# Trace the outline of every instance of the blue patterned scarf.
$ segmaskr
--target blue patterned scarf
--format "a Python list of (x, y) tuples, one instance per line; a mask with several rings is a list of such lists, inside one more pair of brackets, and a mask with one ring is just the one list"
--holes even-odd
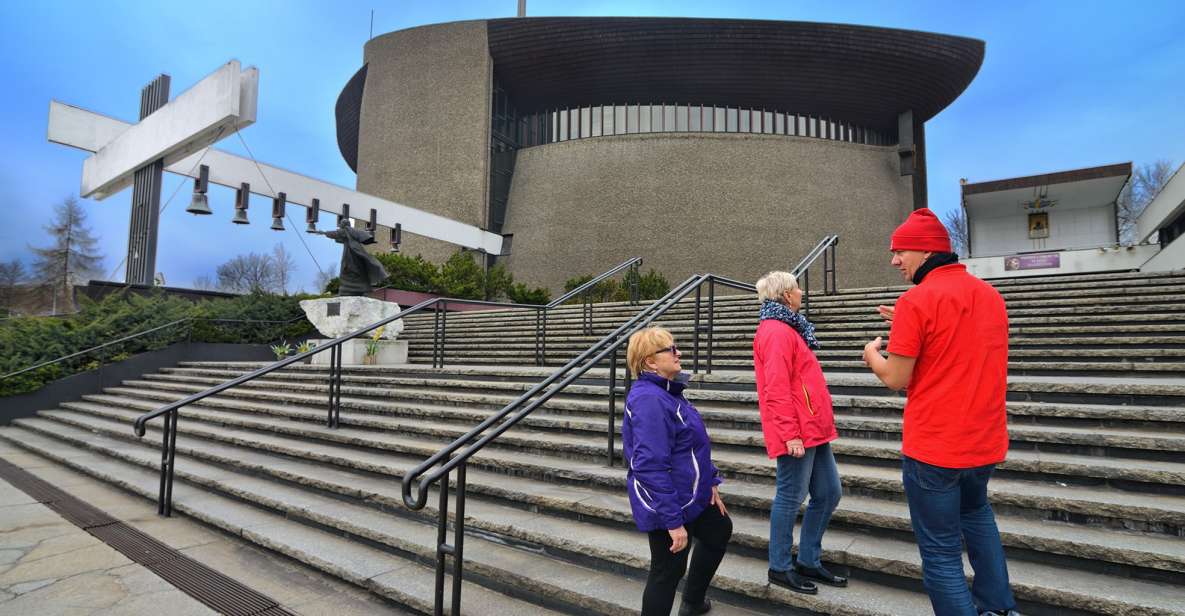
[(792, 311), (785, 305), (776, 301), (767, 299), (763, 302), (760, 313), (760, 320), (775, 319), (787, 324), (800, 334), (808, 347), (813, 350), (821, 349), (821, 345), (815, 336), (815, 326), (807, 319), (801, 315)]

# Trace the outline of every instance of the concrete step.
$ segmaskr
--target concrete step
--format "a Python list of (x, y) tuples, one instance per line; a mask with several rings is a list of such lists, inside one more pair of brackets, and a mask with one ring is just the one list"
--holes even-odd
[[(1007, 406), (1010, 419), (1014, 424), (1036, 424), (1102, 428), (1113, 425), (1185, 432), (1185, 411), (1172, 407), (1070, 403), (1009, 402)], [(504, 396), (485, 404), (499, 407), (533, 387), (534, 381), (482, 381), (444, 375), (433, 379), (395, 376), (370, 376), (345, 374), (342, 389), (356, 395), (381, 398), (389, 401), (401, 396), (417, 396), (420, 392), (446, 395), (443, 402), (481, 407), (481, 399), (451, 398), (455, 395), (476, 394), (486, 396)], [(688, 389), (685, 394), (705, 416), (720, 422), (750, 423), (755, 420), (758, 401), (756, 391), (703, 389)], [(607, 411), (608, 386), (603, 385), (571, 385), (545, 405), (548, 409), (603, 417)], [(901, 416), (906, 399), (887, 393), (883, 395), (832, 394), (834, 407), (858, 416)], [(282, 371), (239, 386), (251, 390), (277, 390), (315, 394), (327, 392), (327, 376), (323, 373), (303, 373)], [(143, 376), (144, 380), (156, 383), (186, 384), (194, 390), (202, 390), (239, 376), (240, 371), (180, 368)], [(619, 397), (624, 394), (623, 385), (619, 383)]]
[[(1008, 384), (1008, 400), (1013, 401), (1056, 403), (1185, 407), (1185, 377), (1150, 376), (1146, 377), (1066, 376), (1055, 377), (1011, 375)], [(537, 382), (555, 372), (555, 368), (508, 364), (498, 365), (469, 365), (457, 363), (442, 369), (425, 364), (407, 364), (396, 366), (345, 366), (342, 374), (353, 376), (407, 375), (426, 378), (459, 377), (486, 380), (508, 380)], [(755, 378), (751, 370), (718, 369), (711, 374), (702, 373), (690, 374), (690, 390), (707, 389), (754, 390)], [(825, 374), (832, 394), (891, 395), (872, 374), (833, 372)], [(181, 362), (178, 368), (235, 370), (242, 374), (269, 364), (259, 362)], [(284, 372), (302, 374), (326, 374), (327, 370), (320, 366), (291, 365)], [(593, 368), (588, 371), (583, 382), (604, 382), (609, 376), (606, 368)], [(624, 379), (624, 368), (618, 368), (619, 379)]]
[[(619, 522), (616, 534), (603, 528), (582, 529), (583, 524), (548, 516), (533, 515), (473, 497), (467, 504), (467, 521), (473, 528), (509, 534), (513, 539), (567, 550), (639, 569), (645, 566), (644, 542), (638, 542), (636, 533), (627, 532)], [(828, 531), (824, 557), (829, 561), (867, 571), (887, 572), (916, 581), (921, 568), (908, 540), (854, 533), (839, 527)], [(1088, 579), (1104, 577), (1090, 572), (1068, 571), (1062, 566), (1016, 560), (1010, 564), (1019, 600), (1038, 598), (1063, 608), (1100, 607), (1099, 597), (1081, 593), (1091, 587)], [(240, 460), (254, 468), (279, 466), (296, 484), (307, 485), (338, 481), (337, 490), (355, 496), (361, 489), (371, 501), (380, 497), (394, 503), (400, 497), (393, 481), (377, 482), (361, 476), (351, 479), (338, 475), (324, 480), (323, 464), (305, 463), (302, 476), (289, 460), (268, 460), (266, 454), (231, 451), (206, 453), (221, 460)], [(1179, 543), (1134, 535), (1112, 539), (1113, 552), (1157, 562), (1174, 561), (1180, 568), (1185, 562)], [(517, 497), (532, 502), (547, 502), (552, 509), (589, 501), (587, 488), (542, 488), (537, 482), (484, 478), (502, 484), (501, 490), (534, 490), (533, 494)], [(228, 490), (253, 502), (295, 501), (286, 513), (304, 516), (330, 507), (317, 507), (303, 491), (280, 497), (253, 492), (238, 478)], [(1126, 579), (1125, 587), (1153, 593), (1154, 600), (1131, 593), (1120, 601), (1108, 596), (1109, 606), (1095, 613), (1118, 613), (1133, 608), (1133, 602), (1145, 609), (1170, 599), (1157, 584)], [(734, 543), (759, 553), (764, 550), (768, 522), (759, 517), (734, 512), (737, 534)], [(1022, 539), (1030, 544), (1071, 546), (1074, 535), (1052, 526), (1010, 520), (1002, 529), (1010, 543), (1018, 527), (1036, 528), (1041, 534)], [(883, 505), (858, 497), (853, 515), (889, 517), (898, 528), (909, 528), (903, 505)], [(628, 502), (618, 494), (595, 498), (596, 507), (609, 507), (615, 519), (629, 521)], [(73, 439), (125, 456), (135, 456), (122, 450), (118, 441), (105, 444), (80, 429)], [(187, 440), (179, 445), (188, 455), (178, 463), (178, 473), (197, 474), (187, 456), (204, 446), (193, 444)], [(337, 511), (323, 511), (324, 524), (340, 519), (357, 520), (359, 516), (341, 513), (340, 501), (329, 501)], [(150, 469), (157, 461), (151, 447), (146, 446), (138, 463)], [(232, 482), (214, 471), (212, 479), (196, 480), (207, 486)], [(728, 567), (722, 568), (719, 587), (731, 590)], [(469, 481), (477, 492), (484, 479), (475, 471)], [(1158, 545), (1168, 552), (1151, 555), (1139, 549)], [(752, 556), (749, 568), (758, 573), (764, 559)], [(28, 420), (36, 428), (69, 432)], [(596, 537), (595, 543), (580, 546), (582, 537)], [(1106, 548), (1094, 545), (1094, 552), (1107, 552)], [(756, 497), (768, 499), (769, 487), (763, 487), (766, 494)], [(615, 547), (624, 554), (613, 555)]]
[[(1062, 448), (1034, 446), (1030, 449), (1013, 448), (998, 470), (1034, 479), (1055, 480), (1080, 480), (1086, 478), (1147, 490), (1171, 490), (1185, 484), (1185, 462), (1181, 455), (1169, 460), (1148, 460), (1136, 457), (1095, 456), (1090, 453), (1047, 451)], [(500, 437), (497, 446), (539, 452), (552, 451), (576, 458), (601, 459), (605, 456), (604, 432), (584, 433), (517, 426)], [(846, 436), (833, 444), (837, 456), (855, 460), (894, 461), (900, 458), (900, 439), (872, 438), (865, 436)], [(760, 431), (714, 429), (713, 440), (719, 448), (730, 446), (736, 450), (722, 449), (719, 456), (723, 461), (734, 461), (738, 470), (747, 468), (753, 458), (764, 452)], [(84, 401), (148, 412), (167, 402), (182, 399), (187, 394), (156, 391), (146, 392), (123, 388), (112, 388), (112, 395), (84, 395)], [(455, 439), (466, 433), (471, 426), (443, 421), (439, 417), (391, 418), (389, 433), (418, 434), (445, 441)], [(1179, 443), (1179, 439), (1150, 440), (1154, 434), (1130, 433), (1098, 438), (1100, 446), (1115, 450), (1143, 436), (1147, 443)], [(1038, 430), (1028, 430), (1047, 441), (1063, 443), (1077, 438), (1089, 441), (1089, 435), (1079, 431), (1071, 433)], [(856, 434), (866, 434), (876, 428), (888, 430), (894, 426), (882, 420), (868, 419), (856, 424), (863, 429), (851, 431)], [(223, 401), (216, 396), (203, 405), (213, 407)], [(63, 405), (67, 408), (77, 408), (86, 402), (70, 402)], [(307, 398), (310, 408), (317, 400)]]
[[(319, 411), (292, 409), (288, 418), (303, 420), (306, 424), (278, 422), (273, 418), (218, 411), (196, 406), (185, 410), (186, 421), (197, 421), (185, 433), (199, 438), (348, 466), (370, 461), (368, 466), (354, 467), (371, 472), (390, 463), (383, 456), (408, 456), (421, 460), (438, 450), (442, 442), (420, 433), (380, 433), (363, 419), (345, 412), (342, 429), (328, 430), (319, 421)], [(1093, 485), (1016, 479), (1003, 474), (993, 481), (997, 501), (1005, 504), (1019, 515), (1044, 519), (1078, 521), (1088, 525), (1133, 529), (1185, 537), (1185, 500), (1179, 495), (1142, 493)], [(508, 447), (490, 447), (471, 460), (471, 466), (498, 473), (509, 473), (546, 481), (624, 489), (624, 479), (619, 472), (603, 468), (603, 460), (571, 458), (553, 448), (527, 450)], [(123, 399), (113, 405), (97, 402), (72, 403), (63, 410), (45, 415), (83, 429), (103, 431), (114, 438), (131, 438), (127, 425), (139, 413), (126, 407), (137, 405), (135, 400)], [(892, 465), (843, 461), (843, 482), (850, 490), (893, 500), (903, 499), (899, 473)], [(722, 450), (715, 456), (718, 466), (736, 481), (770, 485), (774, 471), (761, 452), (742, 457)], [(367, 453), (338, 451), (342, 447), (363, 448)]]
[[(176, 482), (172, 498), (175, 511), (366, 589), (419, 613), (432, 614), (435, 573), (430, 565), (403, 558), (387, 550), (381, 550), (341, 536), (287, 519), (282, 515), (249, 505), (240, 500), (213, 493), (205, 486)], [(158, 475), (148, 463), (155, 454), (145, 448), (139, 464), (133, 465), (97, 453), (76, 450), (64, 455), (61, 450), (62, 442), (19, 427), (0, 427), (0, 439), (154, 501), (157, 497)], [(543, 615), (557, 612), (485, 588), (466, 579), (463, 583), (463, 613), (476, 614), (505, 613)], [(75, 438), (87, 438), (84, 432), (66, 433)], [(451, 587), (451, 576), (446, 582), (446, 589)]]
[[(471, 582), (475, 580), (505, 593), (531, 597), (538, 603), (553, 604), (570, 613), (624, 615), (637, 613), (649, 552), (641, 533), (595, 527), (595, 544), (553, 534), (544, 547), (537, 543), (490, 541), (488, 527), (510, 524), (519, 532), (537, 529), (554, 521), (536, 514), (467, 499), (467, 523), (484, 533), (467, 534), (464, 545), (466, 580), (462, 604), (470, 614), (525, 614), (548, 613), (542, 607), (498, 595)], [(395, 552), (421, 562), (433, 557), (435, 527), (422, 522), (433, 518), (432, 508), (410, 520), (384, 507), (374, 507), (356, 497), (343, 500), (281, 483), (239, 474), (228, 475), (225, 469), (185, 456), (177, 457), (177, 479), (235, 499), (204, 496), (193, 499), (256, 503), (257, 508), (244, 505), (223, 517), (243, 516), (253, 523), (241, 531), (249, 539), (273, 549), (275, 543), (301, 543), (308, 552), (318, 549), (323, 531), (307, 530), (313, 524), (347, 536), (338, 543), (353, 544), (356, 537), (381, 545), (380, 553)], [(771, 603), (777, 607), (822, 613), (884, 615), (915, 613), (929, 604), (924, 595), (866, 581), (853, 581), (847, 589), (808, 597), (765, 585), (763, 559), (730, 555), (712, 583), (714, 594), (730, 594)], [(19, 440), (21, 446), (122, 486), (135, 480), (137, 491), (150, 498), (155, 495), (152, 469), (158, 455), (148, 446), (131, 451), (114, 449), (119, 442), (89, 442), (93, 450), (119, 456), (119, 462), (100, 456), (55, 457), (55, 441), (47, 437), (47, 426), (37, 425), (42, 429), (31, 433), (0, 429), (0, 438)], [(588, 560), (603, 560), (619, 546), (628, 549), (627, 556), (600, 568), (583, 566), (543, 553), (538, 547)], [(351, 492), (374, 487), (395, 498), (396, 482), (358, 476)], [(176, 510), (194, 516), (189, 494), (180, 482), (173, 493)], [(282, 538), (275, 538), (277, 524), (260, 523), (258, 509), (286, 518)], [(54, 436), (78, 444), (89, 438), (85, 432), (56, 428)], [(717, 600), (712, 613), (743, 615), (755, 613)], [(474, 523), (474, 512), (484, 516), (484, 524)], [(198, 518), (218, 526), (218, 519), (206, 519)], [(574, 536), (589, 537), (588, 530)]]
[[(1179, 425), (1185, 428), (1185, 411), (1168, 412), (1175, 422), (1171, 425), (1127, 427), (1109, 417), (1105, 433), (1096, 426), (1060, 426), (1012, 424), (1009, 428), (1014, 448), (1044, 449), (1099, 455), (1133, 456), (1148, 459), (1185, 459), (1185, 431), (1165, 431)], [(515, 399), (522, 390), (503, 393), (481, 387), (482, 383), (452, 384), (448, 387), (378, 388), (371, 385), (342, 387), (343, 409), (398, 415), (429, 416), (473, 426)], [(519, 425), (544, 429), (604, 433), (608, 407), (605, 388), (572, 386), (541, 407), (541, 411), (580, 412), (580, 420), (568, 415), (546, 416), (536, 412)], [(709, 424), (722, 443), (750, 444), (748, 439), (762, 432), (754, 394), (739, 392), (713, 392), (714, 396), (691, 396)], [(278, 404), (293, 403), (313, 407), (326, 400), (328, 385), (297, 382), (267, 381), (225, 391), (218, 397)], [(107, 388), (106, 393), (170, 402), (189, 394), (203, 391), (220, 380), (204, 379), (197, 383), (171, 381), (166, 374), (156, 379), (126, 381), (123, 387)], [(844, 397), (833, 400), (837, 411), (836, 424), (842, 434), (901, 441), (901, 417), (878, 417), (846, 412)], [(740, 401), (741, 407), (717, 408), (721, 400)]]

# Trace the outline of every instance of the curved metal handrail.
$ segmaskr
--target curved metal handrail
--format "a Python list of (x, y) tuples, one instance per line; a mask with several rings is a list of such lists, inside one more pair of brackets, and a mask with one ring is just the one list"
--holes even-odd
[(184, 323), (192, 321), (194, 317), (187, 317), (154, 328), (133, 334), (99, 345), (60, 357), (55, 359), (49, 360), (0, 376), (0, 380), (6, 379), (15, 376), (77, 357), (117, 344), (145, 336), (152, 333)]
[(253, 323), (288, 324), (306, 317), (302, 315), (285, 321), (244, 319), (216, 319), (201, 317), (187, 317), (141, 332), (128, 335), (118, 339), (37, 364), (0, 376), (0, 381), (15, 376), (97, 351), (104, 348), (146, 336), (155, 332), (184, 323), (200, 321), (218, 323)]
[(817, 243), (815, 247), (806, 255), (801, 260), (790, 272), (797, 278), (812, 265), (813, 265), (818, 258), (824, 254), (827, 249), (838, 243), (838, 235), (832, 234), (825, 237)]
[(318, 353), (338, 346), (351, 339), (403, 317), (411, 315), (443, 300), (438, 298), (424, 301), (410, 308), (404, 309), (391, 316), (357, 330), (321, 344), (311, 350), (285, 358), (246, 374), (214, 386), (175, 402), (163, 406), (153, 411), (140, 415), (134, 422), (134, 432), (139, 438), (145, 435), (147, 422), (160, 416), (177, 410), (184, 406), (198, 401), (297, 362)]
[[(612, 342), (620, 343), (623, 332), (642, 321), (633, 331), (639, 329), (667, 311), (675, 303), (708, 279), (710, 275), (696, 275), (689, 278), (662, 298), (656, 301), (540, 382), (466, 433), (459, 437), (404, 475), (402, 486), (404, 504), (412, 509), (420, 509), (425, 506), (430, 486), (510, 427), (581, 375), (606, 356), (612, 348)], [(583, 362), (584, 367), (505, 422), (444, 464), (436, 471), (423, 477), (419, 484), (419, 493), (412, 497), (412, 487), (418, 477), (445, 458), (450, 456), (495, 423), (507, 418), (522, 404), (560, 379), (570, 370)], [(653, 318), (645, 320), (656, 308), (665, 303), (670, 304)]]
[(553, 308), (562, 304), (566, 301), (589, 289), (598, 283), (625, 269), (636, 266), (641, 266), (643, 261), (641, 257), (634, 257), (593, 278), (545, 305), (548, 309)]

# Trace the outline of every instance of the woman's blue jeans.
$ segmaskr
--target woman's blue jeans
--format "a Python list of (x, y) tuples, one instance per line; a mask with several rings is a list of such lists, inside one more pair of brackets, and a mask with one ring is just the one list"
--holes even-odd
[(805, 497), (809, 492), (810, 500), (803, 516), (797, 561), (800, 566), (820, 567), (821, 540), (831, 517), (841, 498), (841, 484), (835, 460), (829, 442), (807, 449), (803, 458), (795, 458), (787, 454), (777, 457), (776, 490), (771, 511), (769, 550), (769, 569), (781, 572), (790, 570), (794, 562), (792, 558), (793, 530), (798, 512)]
[[(987, 497), (987, 485), (995, 465), (963, 469), (950, 469), (931, 465), (903, 456), (903, 480), (912, 523), (923, 565), (923, 582), (937, 616), (975, 616), (989, 610), (1005, 612), (1016, 608), (1010, 587), (1006, 561), (993, 511)], [(963, 567), (962, 554), (964, 542), (975, 576), (969, 592)]]

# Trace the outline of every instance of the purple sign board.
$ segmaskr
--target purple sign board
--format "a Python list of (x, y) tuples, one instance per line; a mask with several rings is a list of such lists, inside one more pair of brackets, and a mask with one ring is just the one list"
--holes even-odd
[(1005, 271), (1058, 268), (1060, 267), (1060, 253), (1042, 253), (1040, 254), (1031, 254), (1011, 256), (1004, 259), (1004, 266)]

